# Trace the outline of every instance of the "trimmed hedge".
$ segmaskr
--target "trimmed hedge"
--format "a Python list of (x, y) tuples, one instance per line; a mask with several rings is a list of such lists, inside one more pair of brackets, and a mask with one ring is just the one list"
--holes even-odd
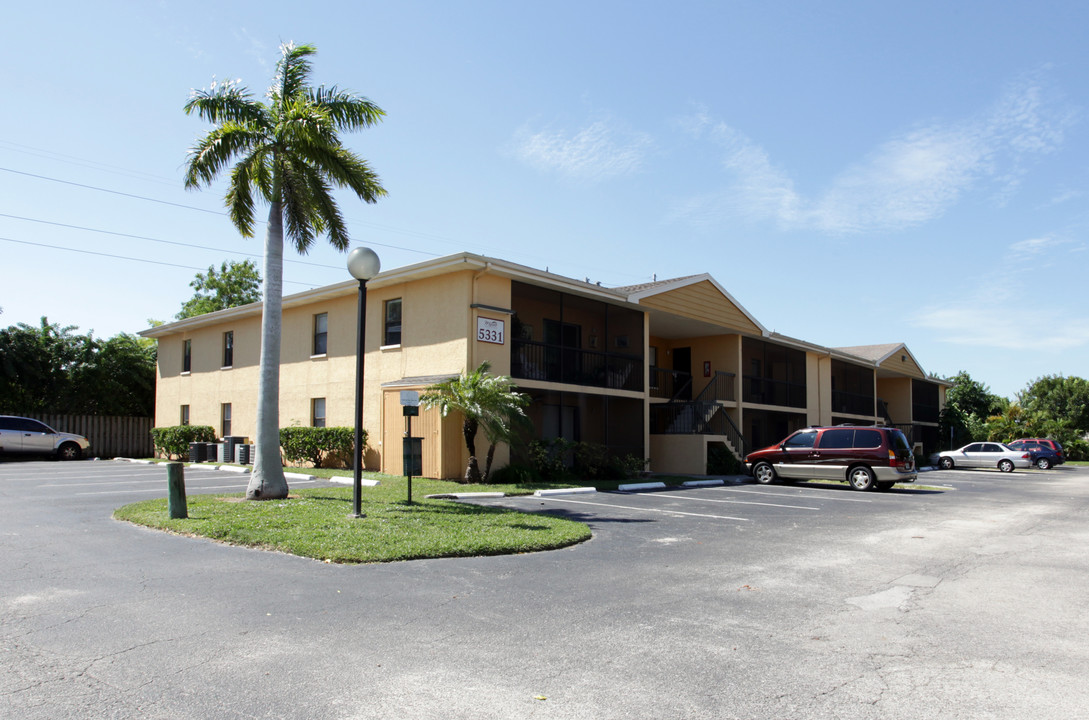
[(190, 443), (197, 442), (212, 442), (216, 440), (215, 431), (211, 426), (199, 425), (180, 425), (154, 428), (150, 431), (155, 449), (158, 453), (166, 455), (168, 459), (181, 459), (187, 457)]
[[(354, 427), (329, 427), (325, 428), (307, 427), (288, 427), (280, 429), (280, 444), (284, 458), (290, 462), (312, 462), (314, 467), (320, 467), (325, 460), (336, 455), (340, 460), (340, 464), (350, 464), (354, 442)], [(367, 433), (364, 429), (362, 435), (362, 444), (366, 447)]]

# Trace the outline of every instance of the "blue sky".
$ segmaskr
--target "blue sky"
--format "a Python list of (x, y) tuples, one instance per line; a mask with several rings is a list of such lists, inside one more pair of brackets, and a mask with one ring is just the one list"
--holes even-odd
[[(390, 268), (460, 251), (472, 251), (614, 286), (708, 271), (769, 329), (831, 347), (904, 341), (929, 373), (948, 377), (963, 369), (1008, 398), (1045, 373), (1089, 376), (1089, 294), (1085, 289), (1089, 242), (1088, 4), (1081, 2), (675, 2), (490, 2), (196, 2), (23, 3), (6, 9), (4, 132), (0, 136), (0, 324), (36, 323), (41, 316), (103, 336), (144, 329), (147, 318), (170, 319), (190, 295), (194, 273), (225, 260), (260, 255), (262, 241), (241, 239), (222, 212), (223, 186), (187, 193), (180, 182), (186, 151), (208, 127), (181, 112), (190, 90), (234, 78), (261, 96), (271, 79), (281, 40), (316, 44), (315, 80), (362, 93), (387, 111), (383, 124), (344, 139), (378, 171), (390, 196), (373, 206), (342, 198), (355, 243), (371, 245)], [(347, 280), (343, 256), (321, 241), (304, 257), (287, 253), (285, 293)]]

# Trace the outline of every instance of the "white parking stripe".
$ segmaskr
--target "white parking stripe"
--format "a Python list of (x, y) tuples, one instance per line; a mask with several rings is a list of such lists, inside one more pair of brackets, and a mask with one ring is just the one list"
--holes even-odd
[[(873, 503), (873, 499), (832, 495), (796, 495), (802, 499), (817, 499), (823, 501), (828, 500), (846, 502)], [(764, 491), (725, 487), (727, 488), (717, 488), (717, 492), (727, 491), (744, 494), (751, 494), (768, 495), (780, 497), (791, 489), (785, 487), (784, 490), (779, 492), (773, 491)], [(795, 490), (809, 490), (813, 492), (824, 490), (829, 493), (835, 493), (843, 495), (850, 495), (846, 488), (795, 488)]]
[(747, 522), (752, 519), (739, 517), (703, 514), (653, 508), (643, 508), (612, 504), (573, 500), (562, 498), (555, 496), (547, 496), (535, 499), (546, 500), (553, 502), (563, 502), (573, 504), (579, 504), (613, 508), (632, 511), (664, 513), (665, 514), (699, 517)]
[(653, 493), (645, 495), (648, 497), (662, 497), (701, 502), (710, 502), (736, 504), (753, 505), (794, 509), (817, 510), (821, 508), (805, 506), (780, 504), (762, 502), (735, 500), (728, 500), (702, 497), (692, 496), (676, 495), (664, 493)]

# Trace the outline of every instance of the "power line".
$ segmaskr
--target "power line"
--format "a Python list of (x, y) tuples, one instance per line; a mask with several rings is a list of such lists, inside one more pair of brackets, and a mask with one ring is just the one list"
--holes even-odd
[[(166, 240), (137, 235), (99, 229), (8, 214), (0, 212), (0, 217), (5, 217), (13, 219), (97, 233), (120, 237), (147, 241), (189, 248), (207, 250), (257, 258), (264, 257), (259, 253), (253, 253), (199, 245)], [(342, 266), (334, 266), (297, 260), (284, 259), (284, 262), (300, 264), (323, 268), (341, 270)]]
[[(4, 237), (0, 237), (0, 241), (4, 241), (24, 245), (59, 250), (115, 259), (125, 260), (198, 271), (203, 271), (207, 268), (147, 259), (99, 252), (33, 242)], [(284, 280), (285, 284), (299, 285), (311, 288), (320, 286), (323, 284)]]

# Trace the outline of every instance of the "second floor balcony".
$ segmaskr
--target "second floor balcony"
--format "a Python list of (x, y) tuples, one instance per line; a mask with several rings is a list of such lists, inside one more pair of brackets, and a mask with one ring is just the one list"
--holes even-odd
[(643, 392), (643, 362), (638, 356), (589, 350), (525, 340), (514, 340), (512, 344), (511, 375), (514, 379), (527, 379), (619, 390)]
[(806, 388), (804, 384), (745, 375), (743, 379), (743, 401), (749, 403), (800, 408), (806, 408)]

